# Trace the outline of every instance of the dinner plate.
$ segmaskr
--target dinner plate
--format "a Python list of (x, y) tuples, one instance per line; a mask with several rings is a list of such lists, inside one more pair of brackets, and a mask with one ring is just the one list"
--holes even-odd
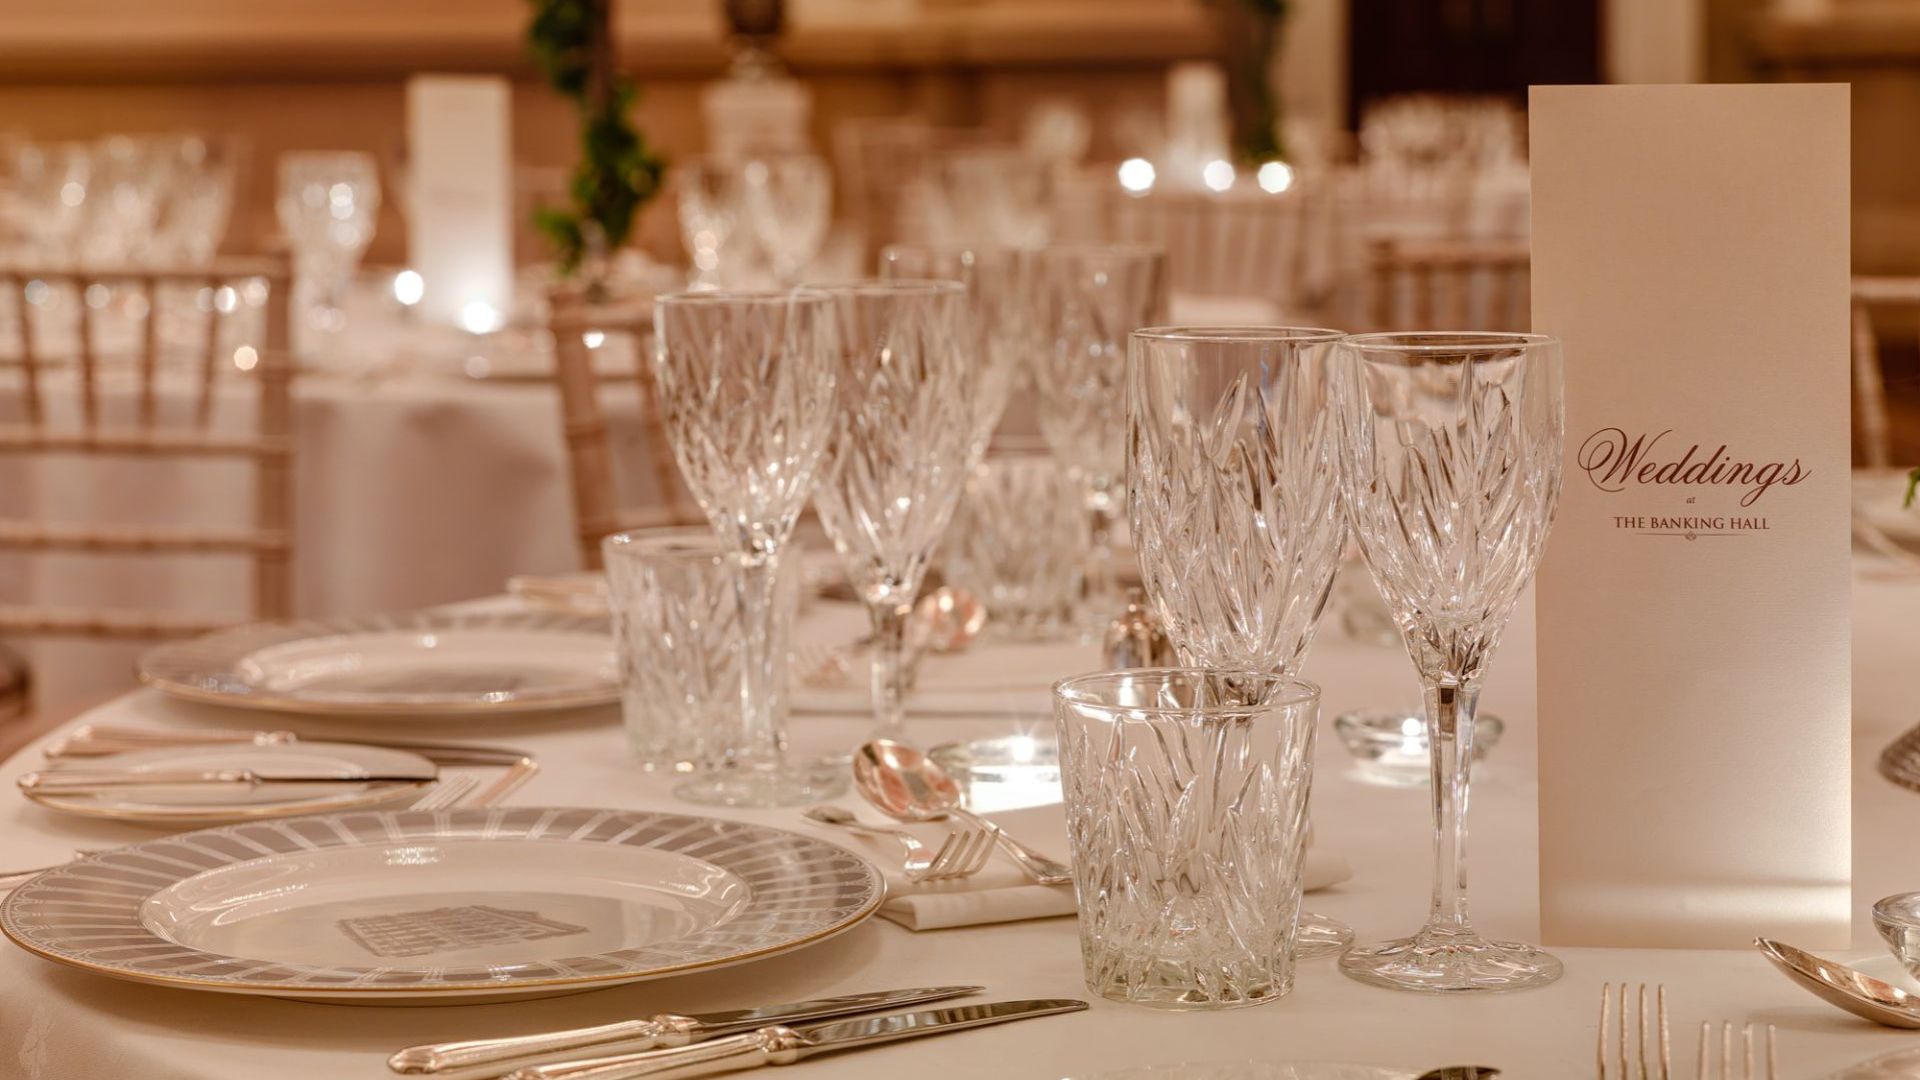
[(885, 893), (880, 873), (861, 857), (823, 841), (750, 823), (655, 812), (517, 807), (434, 812), (370, 811), (239, 824), (150, 841), (47, 870), (12, 892), (0, 906), (0, 929), (16, 944), (53, 961), (136, 982), (230, 993), (369, 1004), (450, 1004), (567, 993), (736, 964), (801, 948), (843, 932), (873, 914)]
[(574, 708), (613, 702), (619, 698), (619, 675), (614, 643), (603, 620), (559, 613), (426, 611), (338, 620), (249, 625), (159, 647), (142, 656), (138, 673), (143, 683), (172, 696), (213, 704), (321, 715), (444, 716)]
[[(56, 811), (89, 817), (187, 827), (264, 818), (331, 812), (368, 806), (416, 794), (433, 781), (403, 782), (354, 782), (208, 786), (204, 785), (131, 788), (88, 794), (60, 794), (21, 789), (25, 797)], [(433, 763), (416, 754), (378, 747), (320, 742), (299, 742), (264, 746), (248, 744), (165, 747), (94, 758), (71, 764), (72, 768), (124, 770), (135, 773), (169, 770), (275, 769), (287, 772), (361, 771), (376, 774), (432, 772)]]

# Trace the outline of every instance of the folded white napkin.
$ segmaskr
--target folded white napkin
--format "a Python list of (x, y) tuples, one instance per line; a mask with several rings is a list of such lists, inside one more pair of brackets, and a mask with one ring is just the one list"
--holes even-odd
[[(1076, 910), (1073, 886), (1044, 886), (1033, 884), (1010, 858), (997, 850), (992, 859), (977, 875), (963, 879), (923, 883), (910, 883), (901, 871), (902, 851), (897, 841), (856, 835), (840, 829), (808, 826), (870, 855), (885, 874), (889, 895), (879, 912), (880, 916), (915, 931), (1074, 915)], [(991, 816), (1007, 833), (1045, 854), (1067, 861), (1068, 849), (1063, 809), (1057, 805), (998, 812)], [(1351, 869), (1341, 856), (1309, 848), (1303, 872), (1303, 887), (1307, 892), (1326, 888), (1351, 878)], [(945, 824), (900, 826), (935, 848), (948, 833)], [(849, 805), (864, 821), (879, 824), (879, 817), (870, 808)]]

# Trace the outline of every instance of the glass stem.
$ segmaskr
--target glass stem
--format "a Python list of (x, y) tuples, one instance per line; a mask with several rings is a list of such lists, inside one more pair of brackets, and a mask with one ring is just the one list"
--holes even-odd
[(873, 637), (872, 696), (875, 727), (873, 737), (900, 740), (904, 734), (904, 703), (907, 673), (905, 667), (906, 632), (911, 605), (890, 600), (869, 603)]
[(773, 691), (776, 684), (776, 665), (785, 659), (774, 654), (780, 636), (774, 623), (776, 612), (775, 594), (778, 576), (778, 553), (770, 551), (742, 555), (737, 597), (744, 640), (742, 655), (742, 750), (734, 762), (740, 767), (769, 767), (779, 764), (784, 748), (783, 718), (777, 714)]
[(1471, 933), (1468, 915), (1465, 844), (1474, 721), (1479, 691), (1477, 687), (1429, 683), (1425, 689), (1426, 722), (1430, 751), (1431, 789), (1435, 834), (1432, 902), (1427, 931)]
[(1090, 527), (1088, 559), (1085, 572), (1085, 588), (1091, 625), (1104, 628), (1105, 621), (1113, 616), (1119, 604), (1112, 571), (1114, 535), (1119, 503), (1108, 484), (1089, 503)]

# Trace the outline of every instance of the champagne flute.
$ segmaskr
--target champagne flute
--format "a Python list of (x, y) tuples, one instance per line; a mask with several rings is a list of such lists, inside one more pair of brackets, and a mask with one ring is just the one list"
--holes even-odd
[[(1333, 349), (1341, 331), (1297, 327), (1174, 327), (1137, 330), (1130, 336), (1127, 391), (1128, 507), (1144, 586), (1185, 666), (1253, 670), (1297, 676), (1326, 604), (1345, 541), (1332, 404)], [(1328, 956), (1352, 943), (1352, 929), (1328, 916), (1302, 911), (1297, 946), (1302, 957)]]
[(1424, 685), (1435, 828), (1433, 889), (1427, 925), (1411, 937), (1347, 951), (1339, 962), (1343, 973), (1363, 982), (1397, 989), (1434, 992), (1500, 991), (1546, 985), (1561, 976), (1561, 962), (1533, 945), (1484, 939), (1473, 929), (1468, 916), (1464, 845), (1475, 712), (1485, 672), (1510, 615), (1538, 564), (1560, 489), (1564, 432), (1562, 366), (1558, 341), (1542, 335), (1470, 333), (1369, 334), (1348, 338), (1338, 346), (1336, 397), (1343, 482), (1353, 529)]
[(800, 290), (802, 295), (824, 297), (831, 305), (839, 350), (839, 402), (827, 463), (815, 504), (854, 589), (869, 609), (873, 628), (872, 703), (876, 737), (900, 739), (904, 726), (905, 626), (933, 550), (952, 517), (977, 452), (977, 397), (982, 376), (964, 286), (954, 281), (888, 280)]
[(742, 632), (741, 738), (725, 741), (741, 748), (732, 758), (675, 791), (690, 801), (724, 805), (777, 806), (816, 801), (846, 786), (845, 771), (829, 763), (788, 763), (777, 680), (785, 674), (786, 657), (775, 646), (784, 638), (775, 622), (778, 565), (823, 459), (834, 416), (836, 349), (830, 308), (824, 297), (696, 290), (657, 298), (654, 370), (664, 422), (682, 474), (719, 536), (740, 558), (738, 607)]

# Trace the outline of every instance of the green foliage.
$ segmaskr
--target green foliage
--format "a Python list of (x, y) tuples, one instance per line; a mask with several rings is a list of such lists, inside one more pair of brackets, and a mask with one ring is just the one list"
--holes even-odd
[(1904, 506), (1910, 509), (1914, 504), (1917, 491), (1920, 491), (1920, 468), (1915, 468), (1909, 473), (1907, 490), (1905, 495)]
[(577, 102), (582, 115), (582, 158), (572, 177), (567, 207), (539, 207), (532, 221), (555, 247), (562, 273), (572, 273), (591, 250), (612, 251), (627, 240), (641, 208), (660, 191), (665, 163), (633, 125), (629, 116), (638, 93), (630, 80), (614, 71), (595, 72), (596, 56), (611, 62), (611, 45), (598, 38), (607, 31), (603, 0), (531, 0), (535, 13), (528, 30), (528, 45), (536, 66), (554, 89)]

